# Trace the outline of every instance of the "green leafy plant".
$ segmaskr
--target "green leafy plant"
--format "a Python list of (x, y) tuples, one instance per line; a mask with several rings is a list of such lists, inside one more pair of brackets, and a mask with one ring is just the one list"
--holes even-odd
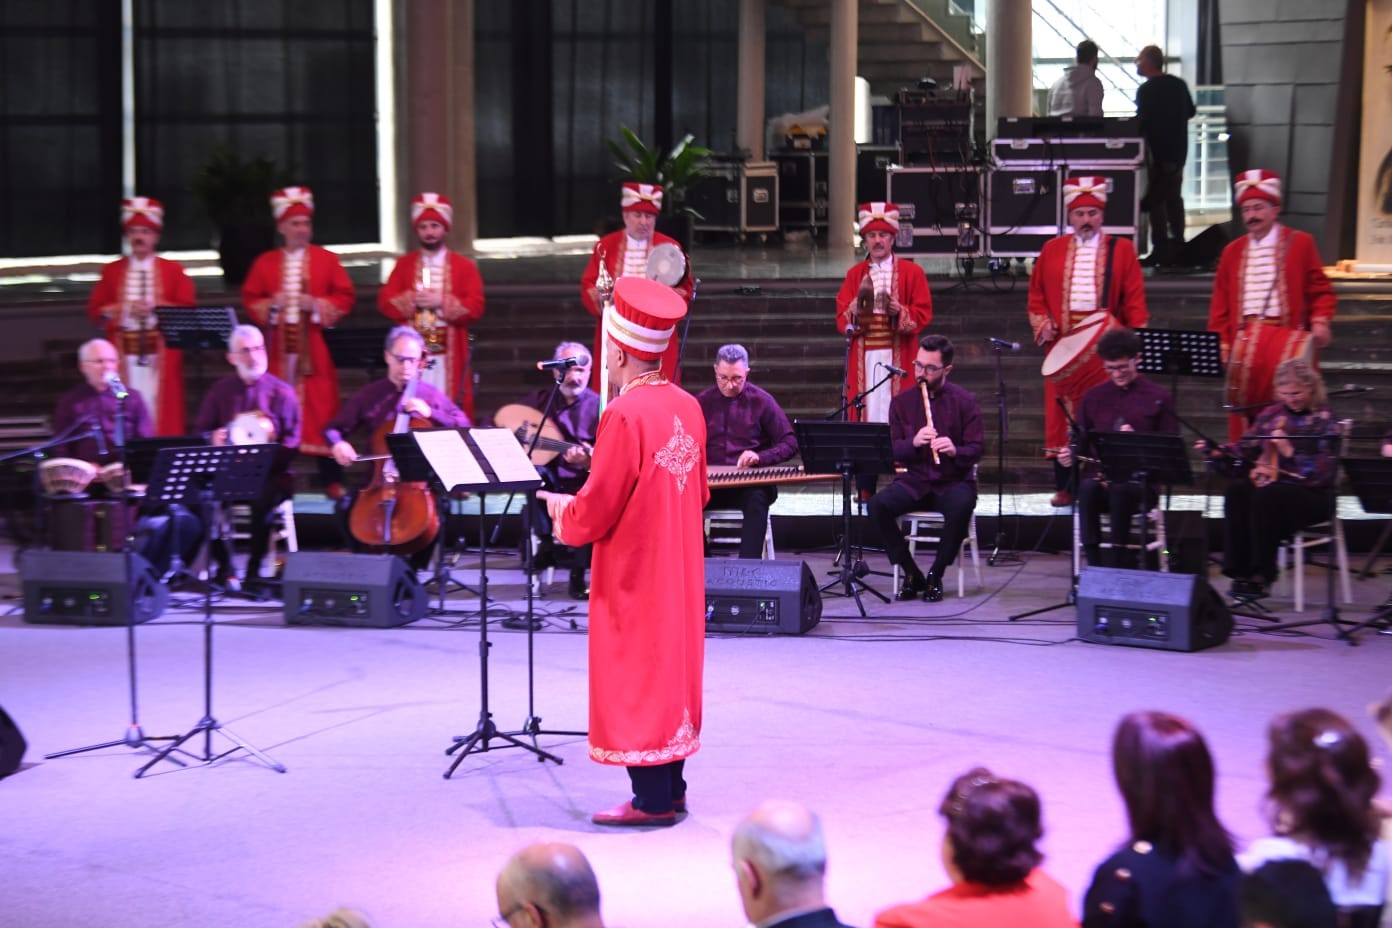
[(693, 144), (694, 136), (688, 133), (664, 156), (659, 149), (647, 146), (629, 127), (620, 126), (621, 141), (606, 140), (615, 159), (614, 163), (622, 179), (638, 183), (661, 185), (664, 189), (664, 211), (672, 215), (686, 215), (698, 219), (705, 218), (685, 204), (687, 191), (700, 179), (710, 174), (710, 149)]
[(218, 145), (192, 182), (191, 187), (201, 202), (210, 220), (215, 227), (270, 221), (269, 194), (291, 182), (286, 173), (278, 169), (275, 161), (267, 156), (259, 155), (249, 160), (243, 160), (234, 148), (224, 143)]

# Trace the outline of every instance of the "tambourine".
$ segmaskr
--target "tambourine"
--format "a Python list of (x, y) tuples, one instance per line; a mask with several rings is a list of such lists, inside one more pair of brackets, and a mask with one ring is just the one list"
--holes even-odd
[(668, 286), (676, 286), (684, 277), (686, 270), (686, 258), (679, 247), (670, 243), (663, 243), (655, 246), (650, 252), (645, 265), (645, 276)]

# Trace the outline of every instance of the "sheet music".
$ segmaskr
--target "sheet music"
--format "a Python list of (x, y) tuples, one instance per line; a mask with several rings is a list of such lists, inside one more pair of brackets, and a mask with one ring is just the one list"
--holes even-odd
[(476, 486), (488, 483), (488, 479), (459, 431), (446, 429), (442, 430), (420, 430), (413, 433), (417, 445), (446, 489), (463, 485)]
[(502, 428), (484, 429), (474, 428), (469, 434), (494, 471), (500, 483), (525, 482), (539, 482), (541, 478), (514, 434), (510, 430)]

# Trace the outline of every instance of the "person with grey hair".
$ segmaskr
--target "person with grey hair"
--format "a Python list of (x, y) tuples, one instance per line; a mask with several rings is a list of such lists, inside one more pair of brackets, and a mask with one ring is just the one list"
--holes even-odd
[[(747, 382), (750, 369), (748, 351), (740, 344), (727, 344), (718, 349), (714, 368), (715, 384), (698, 394), (697, 398), (707, 425), (707, 465), (743, 470), (780, 464), (798, 454), (797, 442), (790, 422), (775, 399), (766, 390)], [(770, 509), (778, 494), (776, 485), (770, 483), (712, 490), (707, 509), (739, 509), (743, 516), (739, 558), (757, 559), (762, 556)]]
[(823, 886), (827, 863), (825, 838), (818, 815), (797, 802), (771, 799), (763, 803), (741, 821), (732, 835), (732, 860), (743, 909), (750, 923), (765, 928), (846, 928), (825, 901)]
[[(78, 458), (95, 464), (111, 463), (118, 457), (117, 426), (118, 400), (107, 379), (118, 374), (120, 360), (116, 346), (104, 338), (93, 338), (83, 343), (78, 350), (78, 366), (84, 381), (63, 394), (57, 402), (52, 417), (52, 427), (54, 435), (61, 435), (85, 422), (92, 426), (91, 431), (79, 433), (70, 442), (53, 447), (53, 456)], [(154, 421), (142, 396), (137, 390), (129, 388), (124, 404), (124, 436), (147, 438), (154, 434)]]
[(205, 395), (195, 421), (194, 431), (205, 435), (213, 445), (275, 443), (277, 447), (270, 474), (258, 498), (250, 500), (251, 514), (246, 571), (240, 580), (234, 568), (231, 549), (225, 539), (216, 539), (209, 549), (216, 565), (215, 582), (233, 590), (259, 583), (277, 508), (293, 494), (294, 480), (289, 468), (298, 451), (302, 431), (301, 408), (295, 391), (289, 384), (269, 373), (265, 338), (258, 327), (238, 324), (228, 336), (226, 359), (235, 370), (214, 383)]
[(596, 876), (584, 854), (576, 846), (566, 843), (535, 843), (520, 850), (509, 859), (498, 875), (495, 888), (499, 914), (491, 923), (498, 928), (603, 928), (600, 906), (600, 892)]
[[(568, 367), (551, 369), (556, 386), (541, 387), (522, 399), (521, 404), (536, 411), (536, 422), (546, 412), (546, 422), (554, 425), (562, 440), (570, 445), (564, 452), (539, 467), (547, 490), (570, 494), (578, 492), (588, 479), (591, 453), (598, 427), (600, 408), (599, 395), (588, 386), (591, 377), (592, 359), (589, 349), (578, 342), (561, 342), (553, 353), (553, 360), (574, 359), (576, 363)], [(531, 528), (539, 539), (533, 562), (534, 569), (539, 571), (556, 565), (558, 556), (557, 546), (552, 536), (553, 526), (544, 501), (531, 499)], [(568, 592), (572, 599), (587, 600), (589, 595), (586, 574), (591, 562), (592, 546), (587, 544), (572, 548), (562, 546), (569, 554), (570, 579)], [(547, 406), (554, 388), (556, 395), (554, 402)]]
[(1098, 44), (1089, 39), (1083, 39), (1076, 47), (1076, 63), (1065, 68), (1063, 75), (1051, 87), (1048, 97), (1048, 116), (1061, 116), (1102, 117), (1103, 86), (1096, 74), (1099, 56)]

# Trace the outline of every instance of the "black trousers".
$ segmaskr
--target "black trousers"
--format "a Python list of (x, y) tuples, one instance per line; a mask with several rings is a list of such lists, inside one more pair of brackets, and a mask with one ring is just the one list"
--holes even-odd
[(739, 509), (742, 513), (741, 539), (738, 556), (745, 559), (758, 559), (762, 557), (767, 523), (770, 507), (777, 497), (777, 487), (770, 485), (753, 486), (712, 490), (707, 509)]
[(204, 527), (200, 517), (179, 503), (140, 514), (137, 524), (133, 550), (147, 560), (161, 578), (171, 571), (174, 554), (178, 553), (183, 567), (189, 568), (197, 555), (204, 536)]
[(633, 804), (635, 808), (655, 815), (673, 811), (674, 800), (685, 798), (687, 785), (683, 777), (684, 759), (670, 763), (651, 766), (635, 766), (626, 768), (631, 781), (634, 797)]
[(897, 481), (873, 496), (868, 505), (868, 519), (879, 533), (890, 561), (908, 569), (912, 564), (907, 543), (897, 522), (898, 518), (912, 511), (924, 510), (938, 512), (945, 517), (939, 545), (930, 572), (940, 577), (955, 560), (968, 533), (971, 516), (975, 509), (977, 494), (975, 487), (965, 483), (953, 484), (940, 491), (919, 497)]
[[(248, 534), (248, 558), (246, 576), (247, 581), (258, 579), (261, 565), (269, 549), (270, 537), (274, 527), (278, 507), (293, 495), (293, 477), (287, 473), (268, 478), (258, 499), (250, 501), (250, 522)], [(233, 574), (231, 539), (219, 538), (210, 545), (210, 553), (221, 577)]]
[[(553, 525), (545, 501), (529, 496), (527, 501), (531, 530), (539, 539), (540, 549), (549, 555), (558, 546), (553, 539)], [(588, 544), (576, 547), (558, 545), (562, 549), (570, 552), (569, 564), (571, 572), (583, 576), (590, 566), (592, 557), (592, 545)], [(553, 564), (544, 562), (535, 566), (539, 569)]]
[(1328, 520), (1331, 514), (1331, 501), (1327, 490), (1282, 483), (1256, 488), (1248, 479), (1235, 480), (1226, 491), (1224, 499), (1226, 544), (1224, 554), (1223, 573), (1237, 580), (1256, 576), (1270, 584), (1276, 577), (1276, 556), (1281, 542), (1302, 528)]
[(1081, 543), (1088, 556), (1088, 563), (1093, 566), (1105, 566), (1097, 563), (1096, 559), (1101, 541), (1100, 521), (1103, 511), (1108, 513), (1111, 521), (1109, 542), (1114, 546), (1112, 562), (1115, 566), (1130, 567), (1139, 563), (1138, 552), (1125, 550), (1125, 546), (1131, 543), (1131, 519), (1139, 510), (1154, 507), (1158, 497), (1155, 490), (1136, 483), (1109, 483), (1093, 478), (1087, 478), (1081, 481), (1078, 500)]
[(1149, 215), (1154, 256), (1162, 263), (1176, 260), (1184, 243), (1185, 211), (1182, 193), (1184, 162), (1155, 161), (1149, 165), (1149, 181), (1143, 204)]

